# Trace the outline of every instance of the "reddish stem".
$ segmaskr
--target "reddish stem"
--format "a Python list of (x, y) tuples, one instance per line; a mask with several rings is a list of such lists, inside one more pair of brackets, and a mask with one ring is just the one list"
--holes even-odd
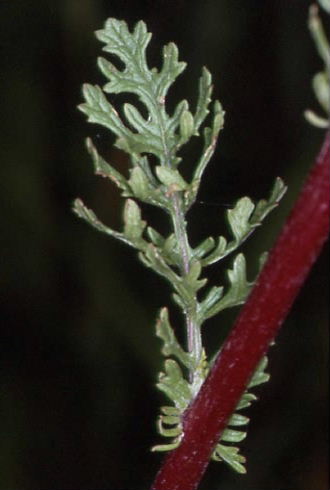
[(329, 183), (330, 157), (329, 153), (330, 137), (327, 133), (322, 149), (303, 187), (292, 211), (281, 233), (274, 246), (254, 288), (239, 315), (234, 327), (226, 340), (213, 368), (187, 413), (184, 420), (184, 436), (179, 447), (168, 455), (152, 486), (152, 490), (195, 490), (204, 474), (213, 450), (231, 415), (235, 409), (258, 363), (267, 350), (287, 315), (292, 304), (327, 238), (329, 231)]

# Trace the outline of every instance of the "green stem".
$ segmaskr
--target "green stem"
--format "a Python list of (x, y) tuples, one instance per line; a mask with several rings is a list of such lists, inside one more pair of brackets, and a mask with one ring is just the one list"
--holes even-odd
[(185, 215), (184, 215), (181, 197), (178, 192), (173, 192), (171, 197), (173, 208), (172, 216), (171, 216), (175, 234), (180, 250), (181, 260), (182, 258), (181, 270), (183, 276), (189, 274), (190, 268), (191, 251), (189, 244), (186, 230), (186, 226)]
[[(200, 362), (202, 354), (202, 342), (200, 328), (197, 319), (197, 300), (195, 295), (194, 298), (184, 311), (186, 323), (188, 351), (192, 354), (195, 362), (193, 368), (189, 374), (190, 380), (193, 384), (196, 369)], [(183, 277), (188, 275), (190, 271), (190, 259), (191, 253), (187, 237), (185, 219), (182, 209), (181, 200), (177, 192), (173, 197), (173, 207), (172, 220), (177, 241), (182, 259), (182, 275)]]
[[(180, 266), (182, 279), (190, 273), (192, 255), (187, 233), (185, 215), (181, 194), (178, 190), (169, 193), (171, 204), (170, 214), (173, 227), (181, 258), (181, 262)], [(186, 306), (184, 312), (186, 324), (187, 338), (187, 343), (188, 351), (192, 354), (194, 361), (194, 368), (189, 372), (190, 381), (193, 382), (194, 374), (202, 356), (202, 342), (200, 328), (197, 319), (197, 311), (198, 303), (195, 296), (188, 306)], [(173, 167), (170, 149), (167, 141), (164, 120), (165, 115), (163, 106), (159, 107), (159, 103), (154, 103), (154, 113), (157, 117), (159, 126), (161, 130), (164, 156), (162, 164), (171, 168)]]
[[(172, 197), (173, 209), (171, 216), (175, 234), (180, 251), (181, 259), (182, 257), (181, 271), (183, 277), (189, 275), (191, 264), (191, 249), (188, 240), (185, 217), (183, 210), (182, 199), (178, 192), (174, 192)], [(201, 359), (202, 353), (202, 342), (200, 328), (197, 319), (197, 300), (195, 296), (191, 302), (184, 311), (186, 320), (187, 336), (188, 351), (193, 354), (195, 365), (194, 371)], [(190, 372), (190, 377), (192, 382), (194, 373)]]

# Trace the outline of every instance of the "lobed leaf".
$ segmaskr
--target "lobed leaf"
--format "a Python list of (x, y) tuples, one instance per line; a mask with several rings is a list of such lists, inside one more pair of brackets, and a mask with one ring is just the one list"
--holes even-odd
[(161, 70), (159, 74), (154, 74), (155, 88), (156, 88), (155, 93), (156, 97), (160, 100), (165, 97), (169, 88), (180, 74), (183, 72), (186, 67), (186, 62), (178, 62), (178, 49), (176, 45), (172, 42), (163, 47), (163, 65)]
[(213, 122), (212, 127), (206, 127), (204, 130), (204, 147), (202, 151), (202, 155), (197, 163), (195, 170), (193, 174), (193, 178), (192, 182), (194, 182), (196, 190), (194, 195), (192, 196), (189, 204), (191, 205), (194, 201), (197, 195), (198, 190), (201, 179), (205, 169), (211, 158), (215, 150), (216, 144), (218, 137), (219, 133), (223, 127), (224, 123), (224, 116), (225, 114), (219, 101), (215, 101), (213, 108)]
[(259, 385), (266, 382), (270, 380), (270, 376), (268, 373), (264, 373), (268, 363), (268, 360), (266, 356), (264, 356), (257, 367), (248, 385), (248, 389)]
[(129, 184), (126, 178), (112, 166), (101, 157), (98, 152), (91, 139), (87, 137), (86, 144), (87, 148), (92, 157), (94, 165), (95, 173), (103, 177), (109, 178), (115, 183), (117, 187), (125, 191), (125, 195), (131, 195), (132, 192)]
[(221, 235), (218, 239), (216, 247), (211, 251), (211, 253), (202, 259), (202, 263), (204, 266), (213, 264), (225, 257), (227, 254), (228, 256), (227, 240), (222, 236)]
[(220, 236), (216, 248), (210, 252), (210, 254), (202, 259), (202, 263), (204, 266), (213, 264), (222, 259), (238, 248), (263, 221), (270, 212), (276, 207), (286, 191), (286, 187), (281, 179), (277, 178), (272, 189), (268, 200), (259, 200), (255, 206), (249, 197), (244, 197), (239, 199), (233, 209), (227, 211), (227, 219), (234, 239), (228, 243), (224, 237)]
[(212, 82), (212, 77), (210, 73), (205, 66), (203, 67), (202, 74), (199, 81), (199, 93), (195, 115), (194, 116), (195, 134), (198, 134), (199, 129), (201, 125), (204, 121), (206, 117), (209, 113), (208, 107), (211, 101), (212, 87), (213, 89)]
[(97, 123), (109, 129), (119, 138), (125, 140), (129, 140), (132, 134), (125, 126), (121, 120), (116, 110), (107, 100), (100, 87), (88, 84), (84, 84), (83, 89), (83, 93), (86, 102), (77, 107), (88, 116), (88, 122)]
[(250, 291), (252, 284), (247, 281), (246, 276), (246, 262), (243, 254), (238, 254), (235, 259), (233, 265), (233, 269), (229, 269), (227, 272), (230, 284), (228, 291), (223, 297), (207, 310), (205, 311), (203, 320), (211, 317), (217, 314), (224, 309), (236, 306), (244, 303)]
[(251, 230), (252, 232), (252, 227), (249, 221), (255, 206), (249, 197), (243, 197), (236, 203), (235, 207), (227, 212), (227, 218), (232, 232), (235, 239), (236, 243), (241, 243), (242, 241)]
[(144, 168), (140, 166), (134, 166), (130, 171), (130, 177), (128, 182), (131, 190), (131, 195), (133, 195), (141, 201), (150, 204), (166, 209), (167, 205), (167, 202), (161, 189), (155, 185), (149, 177)]
[(171, 359), (167, 359), (165, 362), (165, 372), (159, 374), (159, 380), (157, 384), (158, 389), (166, 394), (173, 402), (178, 409), (182, 412), (186, 409), (192, 398), (192, 394), (190, 389), (189, 384), (184, 378), (181, 370), (177, 362)]
[(196, 260), (191, 263), (189, 273), (183, 278), (183, 282), (191, 292), (193, 295), (207, 283), (207, 279), (199, 279), (202, 269), (201, 262)]
[(209, 291), (203, 301), (199, 304), (201, 317), (205, 318), (208, 312), (212, 309), (214, 305), (218, 303), (222, 297), (224, 288), (223, 287), (213, 286)]
[(168, 309), (163, 307), (160, 312), (158, 320), (156, 326), (156, 333), (158, 337), (162, 339), (163, 343), (162, 354), (167, 357), (172, 356), (176, 357), (183, 365), (189, 369), (192, 367), (192, 360), (190, 355), (182, 349), (176, 338), (174, 331), (170, 324), (168, 316)]
[(81, 199), (77, 198), (74, 202), (73, 206), (73, 210), (78, 217), (86, 221), (90, 225), (99, 231), (118, 239), (124, 242), (129, 245), (134, 246), (130, 240), (122, 234), (113, 230), (105, 225), (99, 220), (94, 212), (90, 209), (86, 207)]
[[(226, 213), (232, 239), (208, 237), (194, 248), (190, 247), (186, 229), (185, 215), (196, 199), (203, 173), (216, 147), (217, 138), (223, 126), (225, 113), (218, 101), (213, 102), (208, 126), (201, 130), (210, 111), (212, 88), (212, 76), (204, 67), (199, 80), (199, 91), (195, 111), (191, 110), (186, 99), (179, 102), (171, 114), (167, 111), (166, 100), (168, 90), (187, 65), (179, 59), (178, 49), (173, 42), (163, 46), (161, 69), (148, 67), (146, 51), (151, 38), (144, 22), (139, 21), (131, 31), (125, 22), (111, 18), (106, 21), (104, 28), (96, 32), (96, 37), (106, 45), (102, 49), (115, 58), (111, 61), (100, 56), (98, 66), (107, 79), (103, 89), (96, 85), (85, 84), (83, 88), (84, 103), (78, 108), (87, 115), (89, 121), (107, 127), (116, 137), (115, 146), (130, 155), (130, 166), (128, 179), (102, 158), (89, 138), (87, 142), (96, 173), (112, 180), (121, 190), (126, 200), (123, 216), (124, 228), (122, 233), (115, 231), (101, 223), (93, 212), (77, 199), (74, 206), (76, 214), (100, 231), (112, 236), (137, 249), (142, 262), (171, 283), (174, 291), (173, 298), (183, 311), (189, 329), (194, 328), (194, 348), (188, 353), (181, 346), (170, 323), (167, 308), (162, 308), (157, 321), (156, 334), (163, 342), (162, 352), (165, 358), (164, 372), (160, 373), (157, 386), (171, 401), (172, 406), (162, 407), (157, 423), (159, 434), (171, 439), (170, 443), (157, 445), (152, 450), (165, 451), (178, 447), (183, 434), (182, 421), (185, 410), (197, 394), (209, 371), (212, 362), (208, 361), (200, 337), (200, 326), (206, 320), (224, 309), (243, 304), (253, 284), (247, 281), (244, 254), (238, 254), (234, 259), (232, 268), (227, 271), (229, 285), (225, 293), (223, 286), (214, 286), (208, 290), (200, 302), (197, 292), (206, 285), (208, 279), (201, 279), (203, 267), (224, 258), (241, 244), (277, 204), (285, 191), (284, 183), (278, 178), (268, 200), (261, 200), (256, 205), (247, 197), (238, 200), (235, 206)], [(244, 458), (236, 447), (225, 445), (242, 441), (246, 436), (245, 432), (237, 429), (247, 424), (250, 419), (235, 412), (214, 451), (212, 459), (224, 461), (238, 472), (245, 473)], [(182, 157), (178, 153), (181, 147), (202, 131), (204, 146), (189, 183), (177, 169)], [(162, 208), (171, 218), (174, 231), (165, 236), (142, 220), (139, 201)], [(264, 372), (268, 361), (264, 358), (251, 378), (247, 390), (268, 380), (269, 375)], [(128, 93), (136, 97), (137, 103), (127, 102), (117, 111), (112, 102), (107, 99), (105, 93), (110, 95)], [(256, 396), (246, 391), (237, 405), (236, 411), (248, 407)], [(326, 100), (321, 91), (323, 81), (319, 75), (315, 80), (321, 99)]]

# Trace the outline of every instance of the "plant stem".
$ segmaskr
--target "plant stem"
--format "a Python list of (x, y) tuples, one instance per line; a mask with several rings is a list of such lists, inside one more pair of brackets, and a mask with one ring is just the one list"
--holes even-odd
[(180, 250), (180, 255), (182, 259), (181, 271), (183, 275), (188, 275), (190, 268), (190, 260), (191, 256), (186, 229), (185, 217), (183, 211), (182, 207), (182, 203), (178, 192), (174, 192), (173, 197), (173, 212), (172, 217), (173, 225), (176, 237)]
[(329, 203), (330, 137), (327, 133), (323, 146), (291, 213), (285, 224), (281, 233), (274, 246), (254, 288), (241, 312), (216, 361), (211, 372), (191, 406), (187, 411), (183, 420), (184, 436), (179, 447), (168, 455), (152, 486), (152, 490), (196, 490), (208, 464), (211, 454), (246, 387), (258, 363), (267, 350), (287, 315), (291, 306), (329, 234)]
[[(180, 255), (182, 259), (181, 270), (182, 277), (189, 275), (191, 264), (191, 251), (188, 240), (185, 217), (183, 210), (182, 201), (181, 197), (178, 192), (173, 192), (173, 207), (172, 220), (177, 242), (180, 250)], [(197, 301), (194, 297), (194, 302), (186, 307), (185, 312), (188, 350), (193, 356), (197, 367), (200, 361), (202, 352), (202, 342), (200, 328), (197, 322)], [(195, 367), (190, 374), (191, 379), (194, 371), (195, 371)]]
[[(171, 207), (170, 211), (172, 223), (181, 258), (181, 262), (180, 266), (182, 278), (189, 274), (191, 266), (191, 249), (189, 243), (187, 234), (184, 208), (180, 192), (174, 191), (169, 194), (171, 202)], [(193, 304), (186, 305), (184, 313), (185, 317), (187, 337), (187, 344), (188, 352), (192, 354), (194, 361), (194, 366), (189, 374), (190, 381), (193, 382), (193, 377), (202, 355), (202, 342), (200, 328), (197, 321), (197, 300), (195, 297)], [(174, 167), (172, 160), (169, 144), (167, 140), (164, 121), (165, 115), (163, 106), (154, 102), (154, 113), (161, 131), (164, 159), (161, 163), (170, 168)]]

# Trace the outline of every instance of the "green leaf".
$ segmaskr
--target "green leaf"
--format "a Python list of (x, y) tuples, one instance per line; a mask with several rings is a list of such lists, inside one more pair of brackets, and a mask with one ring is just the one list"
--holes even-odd
[(268, 360), (266, 356), (264, 356), (260, 362), (251, 379), (248, 385), (248, 389), (259, 385), (266, 382), (270, 380), (270, 376), (268, 373), (264, 373), (268, 363)]
[(255, 207), (251, 200), (247, 197), (243, 197), (236, 203), (235, 207), (227, 212), (227, 218), (232, 232), (237, 243), (241, 243), (242, 239), (250, 232), (252, 228), (250, 225), (249, 220), (253, 211)]
[(220, 287), (215, 286), (210, 289), (205, 298), (200, 304), (201, 317), (205, 317), (206, 316), (208, 311), (212, 309), (213, 306), (217, 303), (218, 303), (221, 298), (222, 297), (224, 288), (222, 286)]
[(202, 74), (199, 81), (199, 95), (197, 103), (196, 112), (194, 117), (195, 131), (198, 135), (199, 128), (204, 121), (209, 112), (208, 107), (211, 101), (212, 87), (212, 77), (209, 71), (203, 66)]
[(229, 420), (228, 425), (229, 426), (240, 426), (248, 424), (249, 420), (249, 418), (245, 416), (235, 413), (234, 413)]
[(168, 120), (166, 124), (166, 130), (171, 134), (175, 134), (180, 126), (180, 121), (183, 113), (189, 110), (189, 105), (187, 101), (188, 100), (181, 100), (177, 105), (172, 116)]
[(170, 451), (177, 448), (179, 446), (180, 442), (181, 441), (177, 440), (172, 443), (168, 444), (154, 445), (151, 449), (152, 452), (158, 451), (159, 452)]
[(241, 398), (236, 408), (236, 410), (240, 410), (246, 408), (250, 406), (252, 402), (253, 401), (257, 400), (257, 398), (254, 394), (250, 393), (245, 393)]
[(149, 196), (153, 193), (154, 189), (142, 168), (136, 166), (136, 167), (132, 168), (130, 172), (130, 176), (129, 183), (135, 197), (139, 198), (140, 200), (144, 201), (148, 200)]
[(124, 236), (131, 242), (135, 244), (140, 248), (141, 244), (146, 244), (142, 237), (142, 235), (146, 226), (146, 222), (141, 219), (141, 212), (139, 207), (136, 202), (131, 199), (127, 199), (125, 204), (124, 213)]
[(174, 265), (175, 265), (179, 268), (180, 268), (181, 262), (181, 255), (179, 250), (178, 247), (177, 239), (174, 233), (173, 233), (168, 236), (164, 242), (162, 249), (164, 256), (169, 264)]
[(172, 416), (176, 416), (179, 417), (180, 415), (180, 411), (179, 409), (175, 407), (164, 406), (162, 407), (161, 408), (161, 412), (166, 415)]
[(221, 437), (221, 441), (232, 442), (240, 442), (246, 438), (246, 432), (239, 431), (231, 429), (225, 429)]
[(172, 296), (173, 299), (176, 304), (180, 307), (182, 311), (185, 311), (186, 307), (186, 302), (182, 299), (180, 295), (176, 293), (173, 293)]
[(245, 457), (238, 454), (238, 448), (234, 447), (225, 446), (219, 443), (216, 447), (215, 451), (212, 456), (212, 459), (220, 461), (223, 460), (234, 469), (237, 473), (245, 474), (246, 470), (244, 466), (245, 461), (246, 461)]
[(153, 135), (152, 129), (148, 123), (141, 114), (138, 109), (135, 108), (132, 104), (126, 103), (123, 105), (124, 113), (128, 121), (134, 129), (138, 132), (142, 129), (146, 132), (149, 133), (151, 137), (156, 137), (157, 139), (158, 135), (155, 131)]
[(227, 240), (222, 236), (218, 237), (218, 242), (216, 246), (212, 252), (207, 256), (202, 259), (202, 263), (204, 266), (213, 264), (225, 257), (228, 253), (227, 244)]
[(178, 171), (174, 169), (168, 168), (170, 167), (157, 166), (155, 169), (156, 174), (162, 184), (169, 188), (170, 192), (178, 191), (182, 191), (186, 189), (188, 185)]
[(159, 338), (161, 338), (164, 344), (162, 350), (163, 355), (167, 357), (172, 356), (176, 357), (183, 365), (190, 369), (192, 367), (193, 363), (190, 355), (182, 349), (177, 340), (173, 329), (170, 324), (168, 316), (168, 312), (167, 308), (162, 308), (156, 326), (156, 333)]
[(143, 251), (139, 256), (140, 260), (148, 267), (152, 269), (160, 275), (165, 278), (170, 282), (177, 293), (178, 298), (179, 297), (184, 310), (191, 301), (191, 291), (189, 287), (181, 277), (170, 267), (171, 263), (167, 260), (167, 256), (159, 249), (152, 244), (148, 244)]
[(160, 434), (166, 437), (176, 437), (182, 434), (182, 429), (179, 428), (181, 427), (165, 428), (163, 425), (161, 418), (159, 418), (158, 422), (158, 426)]
[(164, 424), (171, 425), (177, 425), (179, 422), (180, 424), (180, 416), (176, 415), (161, 415), (161, 419)]
[[(307, 120), (313, 125), (319, 128), (329, 128), (330, 82), (330, 46), (328, 37), (319, 14), (319, 10), (316, 4), (311, 4), (309, 11), (308, 25), (315, 44), (316, 49), (324, 64), (324, 68), (323, 72), (317, 73), (313, 78), (312, 84), (317, 99), (320, 104), (326, 113), (324, 117), (320, 116), (313, 111), (307, 110), (304, 114)], [(330, 0), (319, 0), (319, 4), (324, 8), (327, 13), (330, 13)]]
[(318, 0), (320, 5), (326, 10), (326, 12), (330, 14), (330, 0)]
[[(320, 17), (318, 9), (316, 5), (311, 5), (309, 11), (309, 16), (308, 23), (310, 30), (312, 36), (318, 53), (323, 61), (325, 66), (325, 70), (329, 75), (330, 52), (330, 47), (329, 42)], [(323, 0), (322, 5), (327, 11), (328, 4), (328, 0)]]
[(162, 248), (165, 240), (163, 236), (156, 230), (150, 226), (148, 226), (147, 229), (147, 234), (154, 245), (158, 248)]
[(182, 412), (186, 409), (192, 398), (192, 394), (190, 390), (189, 384), (184, 378), (181, 370), (177, 362), (171, 359), (167, 359), (165, 362), (165, 372), (159, 374), (159, 380), (157, 384), (158, 389), (166, 394), (168, 398), (172, 400), (177, 408)]
[(96, 174), (106, 178), (110, 178), (118, 187), (124, 191), (126, 195), (131, 195), (131, 190), (129, 184), (126, 178), (121, 174), (112, 166), (103, 159), (99, 154), (91, 139), (87, 137), (86, 144), (87, 148), (92, 157)]
[(113, 230), (105, 225), (100, 221), (92, 210), (86, 207), (81, 199), (77, 198), (74, 202), (73, 206), (73, 210), (76, 215), (80, 218), (84, 220), (90, 225), (99, 231), (111, 236), (121, 241), (122, 241), (128, 245), (135, 247), (135, 246), (127, 237), (122, 234), (118, 232)]
[(144, 169), (138, 166), (131, 168), (129, 181), (128, 181), (131, 191), (135, 197), (144, 202), (150, 204), (163, 208), (166, 207), (167, 202), (163, 194), (160, 189), (151, 182), (149, 178)]
[(156, 88), (156, 95), (158, 96), (158, 100), (162, 102), (162, 98), (165, 97), (169, 88), (175, 80), (184, 70), (186, 66), (186, 62), (178, 62), (178, 49), (176, 45), (172, 42), (163, 47), (163, 65), (161, 70), (158, 76), (154, 75), (155, 82)]
[(209, 318), (217, 314), (224, 309), (236, 306), (244, 303), (250, 291), (252, 284), (247, 281), (246, 276), (246, 262), (243, 254), (238, 254), (235, 259), (233, 265), (233, 269), (229, 269), (227, 272), (230, 283), (227, 293), (215, 304), (205, 312), (204, 319)]
[(180, 265), (181, 257), (178, 252), (176, 239), (174, 234), (169, 235), (166, 239), (154, 229), (151, 227), (147, 227), (147, 234), (152, 242), (156, 247), (156, 249), (161, 250), (161, 254), (165, 261), (169, 265)]
[(268, 200), (261, 200), (257, 202), (256, 207), (248, 197), (245, 197), (239, 200), (233, 209), (227, 212), (227, 217), (233, 234), (235, 238), (234, 244), (230, 243), (228, 249), (231, 251), (243, 242), (256, 227), (260, 225), (267, 215), (276, 207), (286, 191), (286, 187), (281, 179), (277, 178), (274, 185)]
[(129, 140), (133, 135), (125, 126), (122, 122), (116, 110), (107, 100), (100, 87), (88, 84), (84, 84), (83, 89), (83, 93), (86, 102), (77, 107), (88, 116), (88, 122), (97, 123), (111, 130), (115, 135), (123, 140)]
[(207, 280), (208, 279), (199, 279), (202, 269), (201, 262), (196, 260), (190, 265), (190, 269), (188, 274), (184, 277), (183, 281), (185, 285), (189, 288), (192, 293), (194, 294), (206, 284)]
[(326, 72), (318, 72), (313, 78), (312, 83), (314, 92), (319, 103), (326, 113), (329, 114), (330, 108), (330, 95), (329, 82), (329, 78)]
[(135, 91), (138, 85), (144, 82), (143, 72), (146, 68), (146, 63), (145, 50), (151, 39), (151, 34), (147, 31), (145, 23), (141, 21), (137, 23), (132, 33), (129, 30), (125, 21), (121, 21), (113, 18), (107, 20), (103, 29), (96, 31), (96, 37), (101, 41), (105, 43), (103, 50), (119, 57), (126, 65), (123, 71), (116, 69), (104, 74), (109, 77), (110, 82), (106, 85), (105, 90), (110, 93), (119, 93), (125, 91)]
[[(155, 446), (152, 450), (165, 451), (178, 447), (183, 435), (183, 419), (185, 411), (199, 391), (211, 367), (202, 344), (200, 328), (204, 321), (226, 308), (243, 304), (253, 284), (247, 281), (245, 258), (241, 253), (234, 258), (233, 267), (227, 271), (229, 285), (225, 293), (223, 286), (213, 286), (199, 299), (198, 291), (206, 285), (207, 279), (202, 277), (203, 267), (222, 259), (238, 247), (277, 204), (286, 189), (283, 182), (278, 179), (269, 199), (259, 201), (255, 206), (248, 197), (242, 197), (227, 214), (232, 238), (229, 242), (223, 236), (205, 239), (194, 248), (190, 246), (186, 228), (186, 214), (196, 199), (203, 173), (215, 149), (219, 133), (223, 127), (225, 114), (219, 101), (214, 101), (207, 127), (201, 128), (209, 114), (212, 90), (212, 78), (207, 69), (203, 68), (199, 83), (199, 90), (195, 112), (186, 100), (178, 102), (173, 111), (169, 111), (166, 102), (168, 90), (187, 65), (179, 59), (178, 49), (173, 42), (164, 46), (161, 69), (148, 67), (146, 51), (151, 38), (144, 22), (138, 22), (133, 29), (129, 29), (126, 22), (108, 18), (103, 29), (96, 32), (97, 38), (104, 43), (103, 50), (111, 55), (112, 59), (98, 58), (98, 66), (107, 79), (103, 89), (96, 85), (85, 84), (83, 88), (84, 102), (78, 108), (87, 115), (89, 121), (107, 127), (116, 137), (115, 146), (129, 154), (129, 180), (99, 155), (92, 142), (88, 139), (88, 149), (92, 156), (96, 173), (109, 178), (121, 189), (123, 196), (127, 198), (124, 209), (124, 228), (122, 233), (112, 230), (99, 221), (94, 212), (87, 208), (80, 199), (76, 200), (74, 210), (79, 216), (97, 229), (137, 249), (142, 262), (167, 280), (173, 288), (173, 298), (182, 310), (187, 327), (189, 352), (182, 348), (170, 323), (167, 308), (161, 308), (155, 333), (163, 342), (162, 352), (165, 358), (164, 372), (160, 373), (157, 386), (170, 400), (173, 406), (162, 406), (157, 424), (159, 433), (172, 441)], [(225, 462), (238, 472), (244, 473), (245, 458), (231, 444), (243, 440), (247, 433), (236, 429), (248, 424), (249, 418), (233, 412), (212, 457)], [(192, 172), (192, 180), (188, 183), (178, 170), (181, 157), (178, 153), (181, 147), (201, 132), (204, 138), (202, 154)], [(170, 216), (172, 227), (165, 235), (147, 224), (142, 218), (139, 202), (157, 206)], [(248, 389), (268, 380), (269, 376), (265, 370), (268, 361), (264, 358), (249, 381)], [(130, 100), (117, 109), (113, 106), (117, 98), (108, 99), (105, 94), (133, 94)], [(237, 410), (248, 407), (256, 397), (246, 390), (237, 406)], [(324, 87), (320, 75), (314, 82), (319, 92)], [(326, 100), (322, 91), (321, 99)]]
[(199, 259), (203, 258), (208, 252), (214, 248), (215, 241), (212, 237), (208, 237), (200, 243), (197, 247), (193, 249), (193, 254), (194, 258)]
[(251, 218), (251, 224), (254, 228), (256, 225), (260, 225), (265, 218), (273, 209), (277, 207), (280, 201), (286, 192), (287, 188), (281, 178), (277, 177), (271, 191), (270, 196), (268, 200), (260, 200), (257, 204)]
[(181, 304), (184, 312), (191, 304), (192, 298), (197, 290), (205, 284), (206, 280), (196, 280), (195, 277), (187, 276), (183, 277), (177, 274), (170, 266), (166, 255), (162, 253), (153, 246), (148, 246), (143, 257), (141, 255), (141, 260), (147, 265), (164, 277), (171, 283), (177, 294), (175, 297), (177, 304)]
[(201, 157), (197, 164), (196, 168), (193, 175), (193, 181), (201, 182), (200, 181), (206, 167), (210, 160), (215, 150), (217, 140), (219, 133), (223, 127), (224, 123), (224, 116), (225, 114), (219, 101), (215, 101), (213, 108), (213, 123), (211, 128), (208, 127), (204, 129), (204, 146)]
[(220, 236), (218, 240), (218, 244), (215, 249), (210, 252), (210, 254), (202, 259), (202, 263), (204, 266), (212, 264), (224, 258), (238, 248), (262, 222), (271, 211), (276, 207), (286, 191), (286, 187), (281, 179), (277, 178), (274, 185), (268, 200), (259, 200), (255, 206), (248, 197), (244, 197), (238, 200), (234, 208), (227, 212), (227, 217), (234, 239), (228, 243), (224, 237)]
[(186, 143), (191, 137), (194, 134), (195, 130), (194, 119), (192, 114), (188, 110), (184, 110), (181, 114), (180, 119), (180, 145)]
[[(179, 105), (179, 109), (171, 119), (165, 110), (165, 97), (169, 88), (184, 69), (186, 64), (178, 61), (178, 51), (175, 43), (170, 43), (163, 48), (163, 64), (160, 72), (155, 68), (149, 69), (146, 59), (146, 50), (151, 37), (142, 21), (138, 22), (131, 34), (125, 22), (110, 18), (106, 23), (104, 29), (97, 31), (97, 38), (105, 43), (104, 51), (118, 57), (124, 65), (124, 69), (119, 69), (112, 63), (103, 58), (99, 58), (98, 64), (102, 72), (110, 81), (104, 85), (104, 92), (113, 93), (129, 92), (137, 95), (148, 111), (148, 119), (144, 118), (139, 110), (130, 104), (124, 104), (124, 113), (128, 122), (135, 131), (122, 135), (118, 135), (117, 146), (127, 152), (132, 154), (151, 153), (157, 156), (162, 164), (165, 164), (169, 154), (173, 154), (171, 165), (176, 165), (180, 159), (174, 155), (174, 149), (182, 145), (189, 132), (189, 114), (186, 114), (187, 104), (185, 100)], [(180, 121), (183, 134), (180, 136), (175, 133)]]
[(321, 129), (325, 129), (328, 128), (329, 124), (328, 119), (326, 119), (316, 114), (312, 111), (310, 110), (306, 110), (305, 112), (304, 110), (304, 115), (307, 121), (314, 126)]
[[(249, 422), (249, 418), (236, 413), (234, 413), (229, 420), (228, 426), (222, 434), (220, 443), (218, 443), (212, 455), (212, 459), (219, 461), (224, 461), (236, 471), (240, 473), (247, 473), (244, 465), (245, 461), (245, 457), (239, 454), (239, 448), (225, 445), (225, 442), (233, 443), (241, 442), (246, 437), (246, 433), (247, 432), (229, 428), (235, 426), (236, 427), (245, 425)], [(267, 376), (264, 371), (267, 366), (267, 359), (265, 356), (260, 362), (250, 382), (249, 387), (255, 386), (261, 382), (266, 381), (265, 376)], [(243, 395), (235, 410), (239, 410), (243, 408), (247, 408), (256, 398), (254, 395), (246, 391)]]

